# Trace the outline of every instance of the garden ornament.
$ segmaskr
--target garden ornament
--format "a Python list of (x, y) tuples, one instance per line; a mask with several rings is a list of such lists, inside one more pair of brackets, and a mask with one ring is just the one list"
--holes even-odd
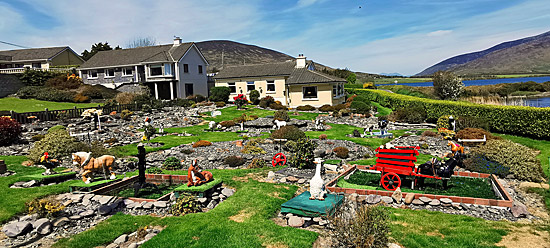
[(452, 151), (453, 155), (459, 155), (464, 154), (464, 147), (458, 144), (455, 144), (453, 141), (449, 140), (447, 146), (450, 146)]
[(146, 117), (144, 121), (145, 121), (145, 125), (150, 125), (152, 121), (152, 120), (150, 117)]
[(46, 175), (50, 175), (55, 173), (52, 169), (57, 167), (58, 165), (59, 167), (59, 161), (56, 159), (49, 159), (49, 155), (48, 152), (44, 152), (43, 156), (41, 156), (40, 160), (40, 164), (44, 166), (46, 169), (47, 170), (43, 173), (41, 174)]
[[(201, 185), (201, 184), (209, 182), (213, 180), (213, 176), (211, 172), (207, 171), (202, 171), (202, 169), (198, 166), (197, 159), (193, 160), (191, 165), (188, 169), (188, 176), (187, 174), (188, 181), (187, 185), (188, 187)], [(184, 163), (183, 159), (181, 162)]]
[(78, 152), (72, 154), (72, 160), (74, 165), (81, 167), (82, 173), (82, 180), (87, 184), (91, 183), (91, 177), (86, 177), (88, 174), (100, 171), (103, 171), (105, 177), (110, 173), (110, 179), (116, 179), (115, 173), (111, 170), (115, 163), (115, 156), (105, 155), (97, 158), (93, 158), (90, 152)]
[(209, 129), (212, 130), (213, 130), (216, 124), (215, 121), (210, 121), (209, 124)]
[(222, 129), (222, 125), (221, 124), (217, 124), (216, 129)]
[(164, 133), (164, 126), (161, 122), (159, 125), (159, 133), (162, 133), (160, 134)]
[(280, 129), (282, 127), (287, 125), (287, 122), (286, 121), (274, 120), (275, 126), (278, 128), (276, 129)]
[(323, 201), (326, 193), (324, 182), (324, 181), (321, 176), (321, 169), (323, 160), (320, 158), (316, 158), (314, 162), (316, 165), (316, 169), (315, 174), (311, 180), (310, 181), (310, 195), (311, 195), (309, 199), (312, 200), (319, 199), (317, 200)]
[(384, 135), (386, 133), (386, 129), (388, 125), (389, 124), (387, 120), (383, 119), (381, 120), (379, 120), (378, 125), (379, 126), (381, 135)]

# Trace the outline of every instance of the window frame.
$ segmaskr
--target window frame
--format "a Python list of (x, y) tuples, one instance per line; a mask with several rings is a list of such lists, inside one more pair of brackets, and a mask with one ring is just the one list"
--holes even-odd
[[(122, 77), (129, 77), (134, 75), (133, 72), (134, 72), (134, 68), (132, 67), (124, 67), (126, 68), (122, 68)], [(127, 73), (128, 71), (128, 69), (133, 73), (129, 74)]]
[[(253, 90), (257, 90), (256, 89), (255, 81), (247, 81), (246, 84), (247, 82), (246, 86), (247, 84), (247, 93), (249, 93)], [(254, 88), (252, 89), (248, 88), (251, 86)]]
[[(169, 63), (164, 63), (162, 67), (164, 68), (162, 68), (163, 70), (163, 75), (166, 76), (173, 76), (173, 74), (172, 65)], [(169, 68), (170, 74), (167, 73), (167, 68)]]
[[(114, 78), (115, 76), (115, 69), (113, 68), (106, 68), (108, 69), (104, 69), (104, 78)], [(108, 72), (111, 71), (112, 71), (112, 76), (110, 76)]]
[[(96, 79), (98, 78), (98, 74), (99, 74), (97, 70), (88, 70), (87, 75), (87, 79)], [(96, 75), (95, 76), (95, 77), (92, 76), (93, 74), (94, 71)]]
[(198, 74), (203, 74), (203, 66), (202, 65), (198, 65)]
[[(276, 87), (275, 80), (267, 80), (266, 83), (266, 93), (275, 93), (276, 91)], [(273, 90), (271, 90), (273, 91), (269, 90), (269, 86), (272, 85), (273, 85)]]
[[(308, 101), (319, 100), (318, 91), (318, 86), (303, 86), (302, 89), (302, 100)], [(305, 91), (306, 93), (306, 88), (314, 88), (315, 90), (315, 97), (306, 97)]]
[(189, 64), (183, 64), (183, 69), (184, 73), (189, 73)]
[[(237, 93), (236, 82), (229, 82), (228, 81), (227, 86), (229, 89), (230, 87), (230, 94), (235, 94)], [(234, 92), (232, 91), (231, 90), (233, 88), (234, 88)]]
[[(164, 75), (163, 70), (163, 64), (156, 64), (152, 65), (149, 65), (149, 76), (152, 77), (162, 77)], [(153, 75), (152, 73), (152, 69), (155, 68), (160, 68), (160, 74), (156, 75)]]

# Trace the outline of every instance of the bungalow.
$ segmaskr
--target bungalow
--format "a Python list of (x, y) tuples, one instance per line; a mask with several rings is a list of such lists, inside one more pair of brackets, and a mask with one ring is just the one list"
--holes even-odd
[(280, 63), (237, 66), (231, 67), (227, 67), (222, 70), (214, 77), (216, 86), (225, 86), (231, 89), (230, 101), (235, 96), (242, 94), (249, 96), (250, 91), (256, 90), (260, 93), (260, 97), (270, 96), (284, 105), (293, 108), (304, 105), (311, 105), (317, 107), (324, 105), (335, 105), (345, 102), (344, 84), (346, 80), (322, 73), (315, 70), (315, 64), (311, 61), (306, 61), (306, 57), (301, 54), (293, 61), (289, 61)]
[(141, 85), (147, 86), (156, 99), (168, 99), (183, 98), (195, 94), (208, 95), (206, 68), (208, 62), (193, 42), (182, 43), (180, 38), (176, 37), (173, 44), (106, 51), (100, 51), (79, 67), (80, 76), (85, 84), (100, 84), (110, 88), (128, 92), (139, 91)]
[(85, 61), (68, 46), (63, 47), (34, 48), (28, 49), (6, 50), (0, 52), (0, 74), (5, 74), (22, 73), (26, 69), (45, 70), (49, 70), (53, 67), (76, 66), (81, 64)]

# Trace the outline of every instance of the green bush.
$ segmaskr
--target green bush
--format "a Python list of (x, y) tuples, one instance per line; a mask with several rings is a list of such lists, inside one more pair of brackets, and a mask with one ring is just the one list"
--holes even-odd
[(46, 89), (46, 87), (40, 86), (26, 86), (19, 89), (16, 94), (18, 98), (25, 99), (36, 98), (36, 95), (39, 94), (37, 93)]
[(338, 104), (334, 106), (333, 106), (335, 111), (339, 111), (343, 109), (347, 109), (349, 107), (345, 104)]
[(350, 107), (354, 113), (366, 114), (369, 113), (370, 109), (370, 105), (367, 104), (367, 103), (360, 101), (353, 101), (350, 106)]
[(275, 120), (284, 121), (290, 121), (290, 118), (287, 111), (285, 110), (279, 110), (274, 113), (274, 118)]
[(161, 169), (157, 167), (151, 167), (147, 169), (146, 172), (148, 174), (161, 174), (163, 173), (162, 169)]
[(229, 156), (224, 159), (224, 163), (231, 167), (237, 167), (243, 165), (246, 161), (244, 158), (236, 156)]
[(221, 102), (216, 102), (215, 105), (216, 107), (220, 108), (225, 106), (227, 104), (225, 102), (219, 101)]
[(43, 140), (42, 139), (46, 136), (42, 134), (38, 134), (33, 136), (32, 135), (31, 139), (36, 142), (37, 141)]
[(294, 148), (294, 152), (290, 158), (289, 161), (290, 164), (300, 169), (314, 168), (314, 151), (318, 144), (307, 138), (302, 138), (297, 140), (296, 141), (296, 147)]
[(102, 85), (86, 85), (81, 93), (82, 95), (90, 97), (92, 99), (112, 99), (116, 97), (119, 92), (118, 90), (108, 88)]
[(184, 107), (189, 107), (193, 105), (195, 103), (191, 100), (179, 98), (174, 100), (172, 101), (174, 101), (173, 105), (175, 106)]
[(88, 148), (83, 143), (75, 141), (73, 137), (70, 136), (66, 130), (60, 130), (62, 129), (51, 132), (48, 132), (42, 140), (35, 142), (33, 148), (30, 149), (28, 157), (31, 161), (35, 162), (39, 161), (44, 152), (48, 152), (51, 158), (62, 159), (69, 156), (73, 153), (82, 151), (86, 151)]
[(337, 147), (333, 149), (333, 151), (337, 157), (342, 158), (347, 158), (350, 150), (345, 147)]
[(496, 139), (502, 139), (501, 137), (495, 136), (493, 135), (489, 132), (483, 129), (475, 128), (465, 128), (456, 133), (456, 138), (461, 139), (481, 139), (485, 136), (487, 140)]
[(229, 99), (230, 93), (231, 91), (229, 87), (214, 87), (210, 89), (210, 101), (217, 102), (227, 102)]
[(316, 108), (310, 105), (305, 105), (303, 106), (298, 106), (297, 109), (299, 111), (314, 111)]
[(297, 127), (292, 125), (288, 125), (290, 126), (284, 126), (277, 130), (272, 133), (271, 136), (272, 139), (282, 139), (293, 140), (295, 141), (301, 139), (306, 138), (306, 136), (304, 132)]
[(189, 193), (182, 193), (174, 205), (172, 205), (169, 211), (169, 213), (175, 216), (182, 216), (187, 214), (201, 212), (202, 208), (201, 209), (200, 203), (195, 196)]
[(206, 97), (202, 95), (198, 94), (196, 94), (194, 95), (188, 96), (187, 98), (188, 100), (192, 100), (196, 103), (202, 102), (206, 100)]
[(219, 123), (222, 127), (224, 127), (228, 128), (234, 126), (235, 126), (235, 122), (231, 120), (227, 121), (223, 121)]
[(150, 113), (152, 112), (152, 108), (151, 105), (147, 104), (143, 104), (141, 108), (141, 111), (146, 113)]
[(483, 118), (479, 118), (466, 116), (459, 116), (456, 120), (456, 129), (459, 130), (467, 128), (477, 128), (486, 130), (490, 130), (489, 121)]
[(287, 110), (289, 109), (281, 104), (274, 102), (273, 104), (272, 102), (269, 106), (269, 108), (276, 110)]
[(155, 128), (151, 125), (146, 125), (144, 128), (144, 135), (148, 141), (156, 132), (156, 128)]
[(383, 106), (393, 109), (408, 108), (415, 106), (421, 106), (426, 110), (427, 118), (435, 120), (443, 115), (464, 116), (480, 118), (486, 120), (490, 126), (490, 130), (501, 133), (510, 133), (516, 135), (540, 138), (550, 138), (550, 110), (546, 108), (541, 108), (517, 106), (484, 105), (465, 102), (448, 101), (428, 99), (396, 94), (378, 90), (357, 89), (353, 91), (366, 97), (372, 101), (378, 102)]
[(433, 74), (433, 87), (436, 94), (442, 99), (449, 99), (454, 100), (458, 98), (463, 91), (464, 85), (458, 76), (451, 72), (445, 71), (438, 71)]
[(399, 109), (395, 111), (392, 111), (392, 112), (388, 117), (389, 120), (393, 121), (409, 123), (421, 123), (425, 121), (427, 116), (426, 112), (423, 108), (419, 107), (410, 107), (412, 108)]
[(492, 161), (482, 154), (474, 153), (470, 153), (468, 158), (464, 160), (463, 164), (466, 169), (472, 171), (490, 174), (494, 174), (502, 177), (506, 177), (510, 172), (510, 168), (502, 165), (497, 162)]
[(9, 117), (0, 117), (0, 146), (3, 146), (8, 145), (12, 143), (18, 139), (21, 132), (22, 131), (21, 126), (18, 122), (14, 120)]
[(326, 112), (331, 112), (335, 110), (336, 109), (332, 106), (327, 104), (325, 105), (324, 105), (320, 107), (319, 106), (319, 111)]
[(62, 90), (76, 89), (80, 87), (83, 83), (80, 79), (73, 78), (69, 78), (65, 75), (61, 75), (51, 78), (47, 81), (46, 80), (45, 86), (46, 86), (50, 88), (54, 88)]
[(120, 115), (121, 119), (125, 120), (129, 120), (130, 118), (134, 113), (132, 111), (125, 109), (121, 111)]
[[(390, 218), (387, 209), (377, 205), (373, 206), (363, 205), (356, 210), (350, 207), (351, 203), (344, 203), (335, 211), (335, 215), (329, 218), (332, 228), (330, 231), (330, 236), (333, 237), (335, 247), (349, 247), (372, 248), (384, 248), (388, 247), (390, 231)], [(356, 213), (349, 213), (354, 210)]]
[(244, 147), (241, 151), (242, 153), (247, 154), (252, 154), (256, 155), (261, 154), (265, 154), (266, 152), (263, 148), (256, 146), (252, 143), (249, 141)]
[(249, 95), (249, 99), (252, 103), (253, 104), (258, 104), (259, 102), (260, 94), (257, 90), (254, 90), (250, 91)]
[(35, 98), (39, 100), (49, 101), (62, 102), (74, 102), (75, 97), (77, 94), (76, 92), (60, 90), (53, 88), (44, 88), (42, 91), (36, 92)]
[(30, 70), (29, 70), (25, 70), (22, 74), (18, 75), (21, 82), (27, 86), (43, 86), (48, 80), (57, 76), (61, 74), (60, 73), (53, 71)]
[(485, 145), (478, 148), (473, 148), (471, 151), (472, 154), (482, 155), (490, 161), (495, 162), (509, 169), (509, 172), (514, 175), (517, 179), (536, 182), (540, 182), (544, 177), (543, 171), (540, 162), (536, 157), (534, 151), (524, 146), (508, 140), (488, 140)]
[(260, 99), (259, 106), (263, 108), (268, 108), (271, 104), (275, 103), (275, 102), (274, 98), (270, 96), (266, 96), (266, 97)]
[(178, 170), (182, 168), (183, 168), (183, 166), (178, 158), (174, 157), (168, 157), (163, 163), (163, 168), (167, 170)]
[(267, 165), (266, 161), (260, 158), (254, 158), (251, 162), (247, 167), (249, 169), (262, 168), (266, 166)]
[(50, 133), (60, 130), (66, 130), (66, 127), (62, 125), (56, 125), (54, 126), (50, 128), (49, 128), (47, 132)]

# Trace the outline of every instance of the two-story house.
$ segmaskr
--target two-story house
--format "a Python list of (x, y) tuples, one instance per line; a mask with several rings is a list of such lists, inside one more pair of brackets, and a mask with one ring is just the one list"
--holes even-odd
[(319, 72), (315, 70), (315, 64), (311, 61), (306, 61), (306, 57), (299, 55), (295, 61), (289, 61), (280, 63), (247, 65), (227, 67), (222, 70), (214, 77), (216, 86), (225, 86), (231, 89), (230, 101), (239, 94), (244, 94), (249, 98), (250, 91), (256, 90), (260, 93), (260, 97), (270, 96), (284, 105), (293, 108), (305, 105), (311, 105), (317, 107), (327, 104), (332, 105), (340, 104), (345, 102), (344, 84), (346, 80)]
[(193, 42), (182, 43), (180, 38), (176, 37), (173, 44), (106, 51), (100, 51), (79, 67), (80, 76), (85, 84), (100, 84), (110, 88), (128, 92), (140, 90), (140, 85), (147, 85), (156, 99), (168, 99), (183, 98), (195, 94), (208, 95), (206, 67), (208, 63), (203, 55)]
[(49, 70), (53, 67), (77, 66), (83, 63), (85, 61), (68, 46), (63, 47), (34, 48), (26, 49), (8, 50), (0, 51), (0, 73), (5, 74), (21, 73), (26, 69), (45, 70)]

